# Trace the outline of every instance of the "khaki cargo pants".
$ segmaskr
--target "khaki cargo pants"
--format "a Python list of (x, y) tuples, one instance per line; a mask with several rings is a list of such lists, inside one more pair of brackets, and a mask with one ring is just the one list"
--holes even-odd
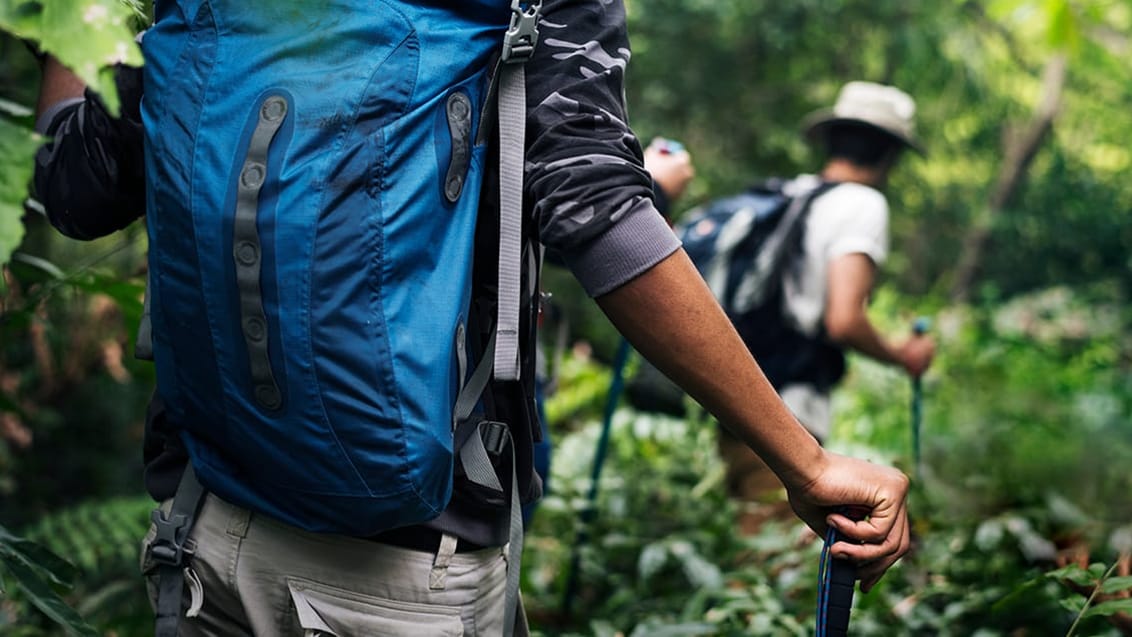
[[(506, 561), (502, 547), (456, 554), (454, 537), (446, 536), (435, 554), (350, 537), (309, 533), (230, 504), (208, 494), (187, 544), (194, 552), (185, 574), (183, 605), (188, 614), (180, 622), (179, 635), (229, 637), (248, 635), (268, 637), (297, 636), (502, 636)], [(155, 532), (152, 527), (142, 544), (142, 565), (152, 603), (157, 590), (155, 568), (145, 558)]]

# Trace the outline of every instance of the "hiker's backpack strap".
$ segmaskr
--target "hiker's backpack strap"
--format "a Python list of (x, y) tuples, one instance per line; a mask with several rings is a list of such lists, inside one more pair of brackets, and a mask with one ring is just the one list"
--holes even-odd
[(472, 483), (498, 494), (507, 494), (508, 490), (502, 485), (490, 456), (499, 456), (505, 452), (509, 452), (510, 479), (508, 507), (509, 523), (509, 537), (506, 559), (507, 571), (504, 602), (504, 635), (511, 637), (515, 626), (521, 619), (517, 614), (519, 603), (520, 568), (523, 540), (522, 514), (518, 485), (514, 444), (507, 425), (499, 422), (474, 418), (472, 414), (480, 396), (485, 391), (490, 380), (490, 373), (497, 349), (497, 333), (493, 333), (488, 342), (482, 359), (461, 391), (454, 410), (455, 446), (467, 478)]
[(762, 303), (771, 290), (771, 282), (778, 280), (786, 263), (791, 246), (797, 242), (804, 228), (804, 222), (814, 200), (834, 186), (835, 182), (822, 182), (818, 185), (792, 198), (780, 221), (772, 233), (766, 239), (755, 260), (754, 266), (744, 275), (735, 292), (731, 309), (737, 314), (741, 314)]
[(503, 49), (495, 75), (498, 86), (497, 100), (500, 172), (500, 207), (497, 332), (500, 336), (494, 356), (494, 378), (501, 381), (520, 380), (519, 338), (520, 334), (521, 255), (526, 111), (525, 64), (533, 53), (538, 37), (538, 21), (542, 0), (527, 1), (511, 0), (511, 22), (504, 39)]
[[(519, 611), (519, 591), (523, 534), (516, 456), (512, 437), (506, 424), (470, 417), (492, 378), (497, 381), (520, 381), (520, 318), (524, 261), (522, 247), (526, 105), (525, 64), (532, 54), (538, 39), (538, 21), (542, 0), (524, 2), (512, 0), (510, 25), (504, 37), (503, 49), (493, 77), (489, 97), (495, 101), (499, 148), (499, 220), (496, 321), (481, 360), (459, 393), (453, 413), (456, 430), (454, 445), (469, 482), (503, 495), (508, 492), (509, 539), (506, 560), (507, 572), (504, 602), (504, 635), (526, 634), (526, 621)], [(509, 452), (510, 486), (505, 488), (496, 472), (490, 457)], [(489, 131), (489, 126), (481, 126), (481, 137)]]
[(158, 586), (156, 605), (155, 637), (176, 637), (182, 614), (182, 600), (186, 566), (193, 549), (185, 545), (205, 496), (205, 492), (196, 477), (192, 464), (187, 463), (168, 513), (159, 508), (152, 512), (151, 517), (157, 533), (148, 549), (149, 558), (157, 564)]

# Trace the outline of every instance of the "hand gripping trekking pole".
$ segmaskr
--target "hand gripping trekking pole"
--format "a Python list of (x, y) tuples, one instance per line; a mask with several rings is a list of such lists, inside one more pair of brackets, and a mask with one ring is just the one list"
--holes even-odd
[[(833, 543), (848, 540), (831, 526), (827, 532), (819, 565), (818, 604), (816, 622), (816, 637), (843, 637), (847, 634), (856, 578), (856, 566), (849, 560), (833, 558), (830, 552)], [(842, 506), (837, 511), (853, 519), (864, 519), (864, 514), (860, 510)]]

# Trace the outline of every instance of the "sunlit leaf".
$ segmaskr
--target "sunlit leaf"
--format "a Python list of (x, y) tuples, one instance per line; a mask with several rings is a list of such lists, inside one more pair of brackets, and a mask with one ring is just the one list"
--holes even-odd
[(1112, 577), (1104, 581), (1101, 587), (1101, 592), (1105, 594), (1110, 594), (1128, 591), (1132, 591), (1132, 576), (1122, 576), (1118, 577)]
[(1132, 613), (1132, 598), (1127, 599), (1109, 600), (1090, 607), (1082, 613), (1082, 617), (1101, 616), (1110, 616), (1119, 613)]
[(0, 264), (6, 263), (23, 238), (24, 226), (22, 222), (23, 204), (28, 195), (28, 185), (32, 175), (33, 159), (41, 138), (30, 130), (14, 125), (4, 118), (0, 118)]
[(70, 68), (87, 84), (99, 92), (111, 113), (117, 113), (119, 105), (112, 68), (116, 64), (142, 65), (142, 58), (130, 21), (136, 17), (137, 4), (113, 0), (53, 0), (46, 2), (23, 0), (5, 0), (0, 3), (0, 29), (37, 43), (41, 49), (54, 55), (61, 63)]
[(1057, 580), (1064, 580), (1080, 586), (1090, 586), (1095, 585), (1097, 578), (1088, 571), (1075, 564), (1046, 573), (1046, 577)]

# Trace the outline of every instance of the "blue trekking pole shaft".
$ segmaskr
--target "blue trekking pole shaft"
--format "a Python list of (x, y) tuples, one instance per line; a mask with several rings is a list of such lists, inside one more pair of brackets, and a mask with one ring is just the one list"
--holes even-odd
[[(921, 477), (921, 438), (922, 416), (922, 376), (914, 376), (912, 380), (911, 415), (914, 470), (915, 478), (918, 482)], [(926, 333), (930, 327), (929, 319), (920, 316), (913, 324), (913, 332), (917, 337)]]
[(589, 527), (596, 514), (596, 503), (601, 473), (608, 450), (612, 420), (624, 386), (624, 372), (631, 349), (629, 342), (622, 337), (615, 357), (610, 387), (603, 416), (603, 423), (595, 453), (585, 508), (581, 512), (579, 525), (571, 557), (563, 599), (563, 613), (570, 615), (574, 598), (576, 594), (580, 556), (580, 549), (588, 540)]

